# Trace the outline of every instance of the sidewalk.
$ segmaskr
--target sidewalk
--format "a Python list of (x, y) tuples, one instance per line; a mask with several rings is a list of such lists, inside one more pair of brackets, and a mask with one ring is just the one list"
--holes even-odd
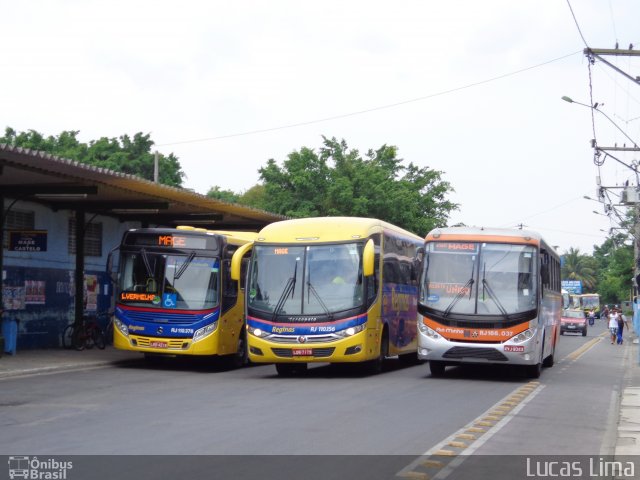
[(634, 334), (634, 339), (626, 345), (625, 360), (625, 365), (626, 375), (625, 382), (626, 386), (621, 393), (618, 412), (617, 437), (615, 452), (615, 457), (625, 456), (640, 455), (640, 345), (639, 338)]
[(118, 350), (111, 346), (107, 346), (104, 350), (95, 348), (78, 351), (74, 349), (46, 349), (20, 350), (14, 355), (3, 354), (0, 360), (0, 380), (11, 377), (82, 369), (103, 366), (118, 362), (142, 359), (142, 355), (138, 352), (130, 352)]

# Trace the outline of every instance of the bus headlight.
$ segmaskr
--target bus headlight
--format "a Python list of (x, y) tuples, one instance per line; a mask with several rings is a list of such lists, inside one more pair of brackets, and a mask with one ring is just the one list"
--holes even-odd
[(535, 333), (535, 329), (527, 329), (527, 330), (517, 335), (512, 338), (513, 343), (521, 343), (533, 337)]
[(196, 331), (193, 336), (193, 341), (194, 343), (201, 340), (210, 335), (216, 330), (218, 322), (216, 321), (211, 324), (201, 328)]
[(116, 327), (123, 335), (128, 337), (129, 335), (128, 327), (120, 320), (116, 317), (114, 317), (114, 324)]
[(270, 334), (269, 333), (264, 331), (259, 328), (249, 326), (248, 328), (247, 326), (247, 331), (251, 334), (257, 337), (262, 338), (266, 337)]
[(420, 322), (419, 320), (418, 325), (420, 331), (425, 334), (429, 337), (435, 340), (442, 338), (440, 334), (439, 334), (421, 321)]
[(338, 335), (346, 338), (354, 335), (362, 331), (366, 328), (366, 323), (362, 324), (354, 327), (349, 327), (345, 329), (335, 332), (337, 336)]

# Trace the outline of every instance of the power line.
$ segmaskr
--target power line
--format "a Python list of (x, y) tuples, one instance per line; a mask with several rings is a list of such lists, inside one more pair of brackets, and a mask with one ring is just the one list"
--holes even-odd
[(567, 3), (574, 21), (575, 23), (580, 36), (586, 48), (587, 47), (588, 49), (588, 45), (578, 23), (577, 19), (575, 15), (572, 7), (569, 0), (567, 0)]
[(415, 98), (357, 111), (313, 120), (305, 121), (273, 127), (217, 136), (159, 144), (155, 145), (159, 147), (218, 140), (236, 137), (252, 135), (286, 129), (326, 122), (365, 114), (386, 109), (389, 109), (408, 104), (446, 95), (485, 84), (519, 74), (534, 69), (556, 62), (583, 52), (581, 50), (548, 61), (521, 69), (455, 88)]

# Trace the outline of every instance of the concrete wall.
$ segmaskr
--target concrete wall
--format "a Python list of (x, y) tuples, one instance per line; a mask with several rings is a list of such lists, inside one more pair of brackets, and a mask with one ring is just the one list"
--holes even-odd
[[(17, 211), (35, 211), (35, 230), (47, 231), (47, 252), (20, 252), (4, 249), (3, 288), (3, 298), (5, 306), (4, 319), (18, 321), (17, 349), (57, 347), (61, 345), (61, 336), (66, 325), (73, 322), (75, 312), (74, 301), (75, 288), (74, 284), (75, 254), (68, 253), (69, 229), (69, 219), (74, 217), (74, 212), (67, 210), (55, 212), (44, 206), (29, 202), (16, 202), (10, 209)], [(85, 256), (85, 281), (87, 292), (85, 306), (85, 314), (93, 314), (107, 310), (111, 304), (112, 288), (105, 268), (109, 251), (119, 243), (126, 229), (140, 227), (136, 222), (122, 223), (112, 217), (96, 216), (91, 223), (102, 223), (102, 256)], [(4, 207), (6, 211), (11, 202), (6, 199)], [(93, 214), (86, 214), (85, 221), (89, 221)]]

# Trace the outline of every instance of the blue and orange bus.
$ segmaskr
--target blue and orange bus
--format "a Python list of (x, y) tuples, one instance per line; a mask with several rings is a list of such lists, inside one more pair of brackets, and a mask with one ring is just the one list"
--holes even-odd
[(446, 366), (464, 363), (505, 364), (523, 365), (530, 377), (539, 378), (542, 366), (552, 366), (559, 332), (562, 303), (559, 256), (538, 233), (523, 230), (454, 227), (434, 229), (426, 237), (420, 288), (418, 324), (419, 328), (418, 357), (429, 362), (431, 374), (435, 376), (443, 375)]
[(240, 269), (243, 255), (247, 263), (255, 233), (212, 231), (190, 227), (179, 227), (175, 229), (163, 228), (132, 229), (126, 232), (119, 247), (119, 268), (116, 282), (114, 320), (114, 347), (121, 349), (141, 352), (151, 358), (160, 355), (223, 355), (237, 366), (246, 363), (246, 340), (243, 315), (244, 291), (240, 278), (231, 279), (231, 263), (237, 261)]
[(418, 285), (414, 259), (423, 242), (422, 238), (388, 223), (374, 219), (346, 217), (325, 217), (289, 220), (273, 223), (262, 229), (253, 245), (247, 280), (246, 315), (249, 358), (254, 363), (274, 363), (279, 374), (285, 376), (303, 372), (311, 362), (343, 363), (366, 362), (372, 372), (381, 371), (385, 357), (398, 355), (403, 360), (416, 360), (417, 335), (416, 316)]

